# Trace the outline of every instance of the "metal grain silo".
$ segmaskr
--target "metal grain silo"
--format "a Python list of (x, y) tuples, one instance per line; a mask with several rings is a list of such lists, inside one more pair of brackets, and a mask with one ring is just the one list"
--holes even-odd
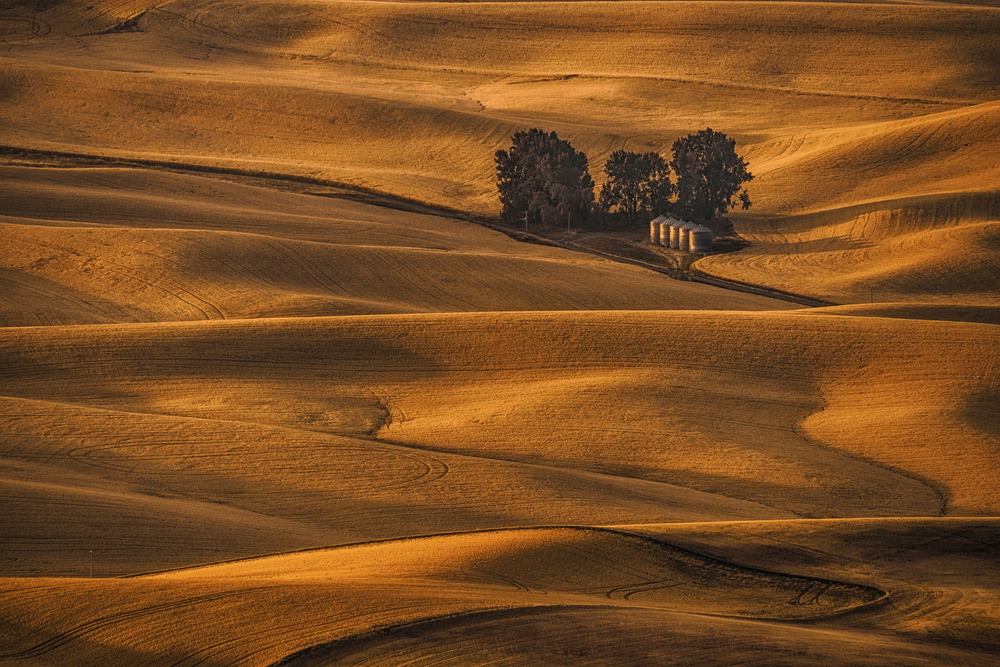
[(670, 248), (670, 243), (671, 229), (669, 224), (671, 219), (668, 218), (660, 224), (660, 230), (659, 245), (663, 247)]
[(670, 229), (670, 247), (674, 249), (679, 249), (679, 232), (681, 227), (686, 223), (683, 221), (671, 217), (668, 222)]
[(689, 231), (689, 248), (691, 253), (708, 253), (712, 252), (714, 235), (710, 229), (702, 225), (699, 225)]
[(689, 235), (690, 231), (700, 226), (692, 222), (688, 222), (679, 229), (679, 249), (683, 251), (690, 251), (690, 240)]
[(660, 230), (661, 224), (667, 220), (666, 216), (661, 215), (650, 222), (650, 243), (657, 246), (660, 242), (661, 234)]

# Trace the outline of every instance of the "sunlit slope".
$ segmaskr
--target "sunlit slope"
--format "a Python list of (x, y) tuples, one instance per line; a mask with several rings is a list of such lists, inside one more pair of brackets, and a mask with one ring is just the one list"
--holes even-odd
[[(998, 330), (988, 324), (778, 313), (563, 312), (379, 316), (104, 326), (13, 328), (2, 330), (4, 483), (18, 486), (16, 540), (3, 543), (9, 566), (24, 573), (21, 549), (37, 550), (30, 537), (53, 513), (54, 484), (63, 495), (87, 495), (93, 488), (189, 501), (171, 511), (192, 517), (201, 502), (221, 504), (235, 511), (206, 514), (207, 524), (244, 532), (253, 512), (269, 519), (244, 538), (265, 551), (395, 536), (508, 526), (836, 516), (990, 515), (997, 513)], [(194, 545), (154, 554), (141, 537), (156, 529), (157, 518), (121, 505), (122, 521), (104, 561), (107, 573), (209, 560)], [(94, 519), (91, 506), (69, 507), (50, 533), (56, 572), (86, 572), (78, 549)], [(24, 485), (35, 476), (49, 485)]]
[[(989, 664), (995, 644), (989, 633), (998, 621), (987, 606), (996, 591), (995, 522), (939, 523), (902, 519), (894, 523), (828, 522), (728, 523), (635, 527), (667, 541), (644, 539), (631, 532), (561, 528), (465, 533), (287, 554), (128, 579), (4, 581), (2, 616), (7, 628), (0, 651), (12, 664), (119, 662), (154, 664), (394, 664), (402, 660), (433, 660), (447, 664), (493, 664), (497, 660), (562, 663), (567, 659), (604, 662), (625, 659), (632, 663), (724, 664), (749, 657), (764, 662), (855, 664), (859, 662)], [(802, 570), (809, 559), (832, 562), (831, 570), (850, 574), (849, 581), (777, 570)], [(921, 625), (906, 621), (928, 598), (937, 601), (937, 616)], [(978, 587), (978, 595), (950, 596), (938, 584)], [(942, 575), (935, 568), (959, 565), (961, 572)], [(985, 548), (967, 549), (967, 539), (978, 539)], [(931, 530), (937, 540), (916, 539)]]
[[(293, 365), (283, 382), (193, 379), (179, 383), (162, 377), (160, 404), (143, 408), (152, 414), (10, 398), (2, 400), (2, 436), (5, 447), (2, 474), (7, 522), (0, 554), (4, 573), (22, 575), (86, 575), (89, 567), (88, 550), (94, 550), (97, 576), (111, 576), (300, 548), (454, 530), (561, 523), (616, 523), (639, 517), (646, 521), (670, 521), (790, 517), (787, 511), (665, 484), (542, 465), (521, 464), (381, 444), (364, 434), (371, 421), (379, 418), (378, 402), (344, 380), (334, 386)], [(159, 415), (170, 408), (202, 416)], [(295, 423), (281, 427), (259, 422), (268, 420)]]
[(274, 581), (320, 578), (345, 581), (368, 582), (383, 573), (386, 579), (437, 581), (537, 593), (577, 593), (601, 598), (600, 602), (615, 601), (641, 602), (648, 606), (740, 616), (794, 619), (828, 615), (879, 599), (881, 590), (835, 583), (819, 608), (787, 603), (817, 580), (744, 569), (648, 539), (605, 529), (585, 528), (543, 528), (457, 534), (350, 546), (334, 550), (320, 550), (170, 572), (150, 577), (155, 580), (238, 582), (265, 576)]
[[(0, 109), (8, 142), (20, 146), (175, 160), (323, 176), (467, 209), (496, 211), (491, 158), (515, 130), (538, 125), (557, 130), (587, 152), (597, 169), (612, 150), (625, 146), (666, 151), (676, 137), (708, 125), (735, 135), (749, 148), (787, 135), (921, 115), (996, 99), (999, 82), (993, 44), (1000, 12), (989, 8), (834, 5), (823, 3), (523, 3), (485, 4), (264, 2), (239, 5), (207, 1), (164, 3), (137, 17), (132, 31), (90, 35), (68, 42), (53, 37), (19, 41), (11, 35), (12, 55), (2, 61), (6, 94)], [(81, 20), (77, 7), (59, 5), (39, 17), (69, 34)], [(27, 12), (11, 9), (11, 27)]]
[[(99, 35), (87, 45), (99, 52), (102, 44), (130, 43), (165, 49), (168, 41), (175, 45), (167, 67), (175, 65), (184, 48), (207, 54), (207, 62), (225, 62), (226, 55), (250, 56), (253, 66), (269, 60), (315, 60), (327, 64), (367, 67), (402, 66), (404, 72), (436, 69), (454, 74), (548, 74), (647, 77), (740, 86), (855, 96), (961, 101), (989, 101), (998, 81), (989, 75), (997, 63), (991, 38), (997, 19), (996, 9), (962, 6), (924, 7), (766, 2), (625, 2), (612, 6), (599, 2), (551, 3), (541, 2), (465, 4), (356, 2), (332, 6), (324, 2), (287, 0), (241, 3), (239, 13), (217, 0), (182, 0), (150, 6), (136, 21), (137, 32)], [(79, 20), (76, 3), (60, 3), (37, 15), (70, 30)], [(97, 2), (89, 6), (107, 14), (125, 12), (125, 3)], [(120, 54), (117, 59), (142, 58), (142, 53)], [(385, 78), (406, 77), (406, 73), (386, 73)], [(846, 39), (853, 39), (850, 50), (843, 48)]]
[(709, 257), (697, 265), (710, 273), (843, 302), (910, 300), (993, 303), (1000, 292), (1000, 197), (1000, 170), (994, 157), (1000, 148), (1000, 105), (990, 103), (916, 119), (791, 137), (756, 148), (760, 166), (755, 186), (760, 212), (740, 218), (739, 231), (753, 243), (752, 249), (735, 255)]
[[(856, 608), (883, 595), (877, 588), (743, 568), (643, 538), (615, 532), (574, 529), (544, 529), (465, 534), (292, 554), (124, 580), (76, 581), (45, 580), (47, 587), (28, 587), (24, 581), (5, 579), (3, 613), (11, 632), (5, 634), (2, 650), (5, 658), (70, 663), (139, 661), (149, 664), (181, 664), (207, 660), (217, 664), (268, 664), (306, 648), (373, 638), (369, 632), (414, 623), (453, 623), (461, 647), (462, 624), (472, 613), (497, 613), (502, 633), (508, 621), (548, 609), (557, 615), (546, 623), (550, 632), (562, 626), (579, 640), (585, 637), (557, 616), (572, 611), (595, 617), (632, 611), (641, 630), (653, 620), (678, 620), (694, 630), (717, 624), (702, 614), (755, 618), (813, 619)], [(792, 602), (822, 588), (812, 604)], [(807, 633), (799, 640), (806, 644), (822, 640)], [(700, 616), (676, 613), (693, 611)]]
[[(332, 7), (322, 2), (255, 2), (236, 14), (214, 0), (183, 0), (162, 5), (146, 16), (145, 29), (172, 34), (186, 32), (187, 41), (224, 50), (248, 50), (270, 55), (315, 54), (360, 65), (389, 64), (450, 70), (463, 66), (479, 72), (647, 76), (798, 90), (885, 97), (991, 99), (987, 93), (998, 81), (975, 76), (996, 63), (991, 36), (997, 17), (995, 11), (953, 7), (942, 8), (874, 7), (772, 3), (625, 3), (611, 8), (603, 3), (498, 3), (465, 5), (357, 3)], [(844, 34), (859, 38), (852, 49), (842, 49)], [(959, 35), (964, 51), (954, 49)], [(881, 71), (871, 68), (873, 60), (883, 66)]]
[(741, 309), (790, 308), (788, 303), (670, 279), (642, 269), (555, 249), (520, 243), (473, 223), (368, 206), (340, 199), (294, 194), (191, 176), (137, 170), (0, 168), (0, 189), (6, 205), (0, 224), (1, 324), (7, 326), (448, 311), (592, 309)]
[(752, 250), (704, 258), (696, 267), (710, 274), (814, 296), (838, 303), (856, 303), (905, 301), (986, 306), (996, 304), (1000, 291), (1000, 202), (997, 191), (920, 196), (851, 206), (818, 213), (768, 219), (756, 218), (739, 225), (742, 234), (752, 242)]
[[(209, 71), (137, 74), (129, 72), (80, 70), (75, 67), (36, 65), (16, 60), (3, 62), (4, 76), (20, 104), (2, 105), (8, 143), (45, 150), (56, 150), (292, 174), (330, 179), (458, 208), (492, 210), (495, 188), (490, 186), (493, 152), (509, 139), (517, 126), (462, 111), (453, 111), (449, 100), (443, 108), (418, 101), (387, 102), (360, 92), (329, 90), (323, 82), (314, 86), (312, 75), (298, 81), (280, 71), (250, 69), (250, 80), (229, 81), (228, 71), (241, 72), (239, 60)], [(48, 108), (45, 119), (24, 116), (28, 109)], [(329, 70), (320, 75), (337, 81), (338, 72)], [(47, 89), (30, 83), (38, 80), (47, 81)], [(378, 82), (366, 79), (364, 85), (378, 87)], [(290, 77), (298, 86), (283, 84)]]
[(988, 102), (951, 110), (925, 114), (912, 119), (866, 123), (785, 135), (747, 148), (756, 177), (751, 187), (759, 198), (752, 212), (766, 215), (828, 212), (832, 209), (857, 205), (872, 205), (891, 200), (924, 195), (975, 194), (995, 188), (1000, 177), (1000, 169), (993, 158), (1000, 143), (1000, 102)]
[[(769, 504), (782, 497), (785, 508), (815, 517), (832, 511), (857, 514), (934, 514), (945, 509), (962, 514), (995, 513), (997, 500), (991, 480), (996, 475), (997, 419), (996, 327), (986, 325), (864, 318), (815, 317), (803, 311), (795, 315), (750, 315), (610, 314), (579, 321), (572, 335), (553, 330), (555, 321), (567, 325), (574, 315), (520, 319), (518, 329), (529, 339), (543, 373), (489, 374), (477, 383), (470, 373), (444, 391), (386, 398), (393, 420), (383, 428), (384, 437), (400, 442), (578, 466), (681, 484)], [(526, 351), (493, 332), (478, 332), (469, 330), (487, 368), (494, 365), (486, 356), (517, 352), (519, 366)], [(609, 355), (625, 350), (646, 362), (593, 364), (593, 349)], [(558, 360), (589, 370), (568, 375), (551, 370)], [(885, 483), (887, 469), (912, 476)]]

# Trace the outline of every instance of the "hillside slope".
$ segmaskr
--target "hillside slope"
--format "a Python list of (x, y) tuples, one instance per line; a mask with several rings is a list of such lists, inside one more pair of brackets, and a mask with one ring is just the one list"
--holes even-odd
[[(1000, 145), (1000, 104), (990, 103), (905, 121), (882, 123), (792, 138), (759, 150), (777, 151), (775, 157), (762, 158), (755, 187), (764, 212), (743, 218), (739, 230), (752, 243), (753, 249), (732, 255), (709, 257), (698, 262), (699, 268), (712, 274), (809, 294), (837, 302), (892, 301), (925, 301), (979, 304), (994, 303), (1000, 287), (1000, 196), (1000, 169), (994, 157)], [(810, 173), (812, 187), (805, 193), (792, 180), (793, 174)]]
[[(994, 665), (1000, 652), (1000, 491), (1000, 164), (1000, 11), (993, 2), (328, 2), (317, 0), (15, 0), (0, 7), (0, 661), (12, 665), (648, 664)], [(493, 157), (516, 130), (552, 129), (586, 152), (598, 183), (608, 154), (618, 149), (667, 153), (676, 138), (707, 127), (729, 134), (750, 162), (752, 209), (731, 214), (747, 249), (698, 259), (693, 270), (825, 299), (831, 307), (806, 309), (548, 246), (523, 243), (470, 221), (497, 213)]]
[(61, 169), (0, 167), (0, 194), (6, 203), (0, 233), (4, 245), (0, 324), (10, 326), (423, 312), (578, 309), (777, 309), (793, 307), (783, 302), (670, 279), (651, 272), (549, 247), (521, 243), (476, 224), (428, 215), (401, 212), (341, 199), (306, 195), (188, 175), (130, 169)]
[[(705, 663), (726, 655), (794, 663), (821, 661), (827, 664), (950, 662), (987, 665), (996, 641), (976, 632), (995, 620), (980, 600), (941, 600), (938, 624), (907, 627), (906, 616), (928, 560), (942, 564), (959, 562), (960, 556), (948, 550), (966, 536), (996, 528), (994, 523), (937, 524), (938, 544), (927, 547), (906, 533), (907, 522), (874, 525), (851, 521), (818, 534), (800, 521), (778, 527), (746, 524), (755, 555), (767, 550), (776, 537), (788, 541), (782, 559), (809, 556), (811, 544), (822, 549), (841, 547), (853, 557), (865, 552), (850, 544), (850, 538), (865, 533), (897, 538), (906, 559), (875, 549), (867, 579), (884, 579), (891, 589), (747, 567), (675, 546), (668, 541), (690, 542), (689, 531), (673, 526), (656, 528), (666, 543), (619, 531), (559, 528), (471, 533), (304, 552), (128, 579), (69, 582), (49, 579), (45, 587), (27, 587), (19, 580), (4, 580), (3, 610), (40, 610), (19, 616), (1, 647), (5, 661), (78, 663), (95, 658), (110, 662), (316, 665), (390, 663), (432, 660), (446, 664), (562, 660)], [(705, 541), (719, 550), (742, 524), (713, 529)], [(995, 554), (981, 550), (962, 561), (963, 566), (995, 567)], [(997, 599), (994, 576), (981, 580), (981, 595)], [(897, 585), (894, 576), (913, 576), (908, 586)]]
[[(737, 2), (522, 3), (470, 4), (356, 2), (332, 6), (307, 0), (255, 2), (236, 10), (214, 0), (182, 0), (164, 3), (68, 3), (11, 6), (2, 14), (8, 53), (0, 62), (4, 143), (17, 147), (318, 177), (481, 213), (496, 212), (492, 157), (515, 131), (533, 126), (557, 131), (587, 153), (598, 182), (606, 156), (618, 148), (667, 152), (675, 138), (708, 126), (736, 137), (757, 178), (751, 187), (754, 217), (737, 216), (737, 229), (753, 243), (749, 251), (699, 262), (701, 271), (841, 302), (863, 302), (877, 291), (881, 300), (986, 302), (998, 288), (996, 276), (997, 102), (1000, 96), (1000, 64), (994, 48), (1000, 10), (988, 6)], [(354, 304), (326, 305), (303, 304), (311, 312), (368, 312)], [(302, 304), (277, 303), (274, 312), (290, 314)]]
[[(509, 526), (757, 518), (879, 516), (994, 515), (1000, 502), (995, 486), (998, 434), (995, 325), (789, 313), (566, 312), (405, 315), (108, 326), (7, 328), (0, 335), (4, 388), (5, 485), (17, 489), (11, 533), (21, 537), (4, 545), (7, 568), (33, 552), (40, 520), (48, 533), (49, 565), (27, 562), (32, 573), (79, 571), (83, 564), (76, 549), (92, 525), (115, 524), (103, 571), (110, 574), (205, 561), (198, 540), (160, 553), (144, 536), (170, 520), (143, 510), (176, 498), (171, 516), (196, 516), (201, 502), (230, 509), (205, 515), (213, 526), (225, 521), (241, 532), (253, 513), (269, 519), (228, 546), (205, 534), (214, 554), (244, 555), (252, 538), (258, 552), (414, 534)], [(58, 499), (92, 497), (97, 488), (113, 494), (53, 515)]]

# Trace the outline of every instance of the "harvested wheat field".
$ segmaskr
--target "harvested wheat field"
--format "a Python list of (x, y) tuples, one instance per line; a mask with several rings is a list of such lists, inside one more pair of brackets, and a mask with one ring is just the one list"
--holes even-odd
[[(327, 0), (13, 0), (0, 7), (0, 586), (0, 665), (855, 665), (996, 665), (1000, 652), (1000, 2), (338, 2)], [(745, 248), (696, 259), (692, 272), (760, 287), (754, 294), (682, 279), (498, 229), (493, 155), (519, 130), (551, 129), (588, 155), (595, 180), (617, 149), (668, 153), (675, 139), (709, 126), (734, 137), (752, 172), (752, 209), (729, 214)], [(807, 309), (787, 299), (790, 293), (827, 306)]]

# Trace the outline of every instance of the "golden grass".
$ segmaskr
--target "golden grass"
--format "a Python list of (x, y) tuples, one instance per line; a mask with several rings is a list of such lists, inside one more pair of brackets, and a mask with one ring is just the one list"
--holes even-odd
[[(48, 633), (11, 637), (9, 657), (57, 659), (72, 656), (102, 635), (107, 645), (106, 655), (117, 657), (142, 651), (136, 640), (144, 635), (155, 642), (157, 657), (209, 659), (217, 663), (270, 662), (320, 637), (347, 640), (373, 629), (512, 608), (587, 609), (602, 615), (605, 608), (640, 611), (717, 611), (744, 618), (806, 619), (825, 616), (873, 601), (883, 594), (878, 589), (747, 569), (629, 534), (588, 529), (545, 529), (464, 534), (299, 553), (117, 581), (87, 582), (61, 588), (66, 600), (45, 612)], [(182, 621), (193, 612), (214, 614), (218, 621), (184, 633), (164, 633), (165, 623)], [(17, 580), (7, 580), (21, 597), (32, 598), (29, 608), (42, 609), (52, 591), (19, 587)], [(819, 604), (787, 604), (815, 586), (827, 586)], [(267, 632), (246, 632), (264, 623), (271, 625)], [(107, 593), (118, 590), (129, 603)]]
[[(740, 219), (740, 229), (755, 245), (748, 258), (713, 258), (699, 264), (707, 272), (844, 302), (862, 302), (870, 286), (885, 293), (882, 300), (959, 299), (980, 304), (996, 286), (993, 261), (996, 203), (967, 214), (952, 201), (996, 190), (996, 8), (965, 5), (919, 6), (801, 3), (504, 3), (496, 4), (259, 2), (236, 11), (208, 0), (157, 5), (120, 3), (62, 4), (32, 13), (25, 8), (8, 11), (10, 55), (0, 62), (6, 142), (19, 146), (317, 176), (469, 210), (495, 212), (492, 157), (516, 129), (539, 125), (558, 131), (588, 153), (597, 176), (606, 156), (619, 147), (667, 152), (674, 138), (708, 125), (735, 136), (751, 162), (756, 217)], [(913, 208), (912, 197), (942, 198), (955, 215), (927, 215), (924, 236), (915, 237), (893, 221)], [(32, 23), (51, 26), (51, 35), (27, 37)], [(136, 17), (127, 31), (99, 34), (129, 17)], [(942, 288), (930, 277), (942, 272), (955, 277)], [(915, 205), (924, 213), (943, 206), (923, 201)]]
[(0, 184), (7, 206), (0, 228), (5, 248), (1, 324), (9, 326), (422, 312), (577, 309), (699, 309), (790, 308), (791, 304), (668, 279), (650, 272), (552, 248), (522, 244), (476, 224), (384, 209), (343, 200), (274, 191), (199, 177), (121, 169), (6, 169), (0, 173)]
[[(301, 533), (328, 543), (465, 529), (558, 523), (615, 523), (633, 515), (654, 521), (757, 517), (995, 514), (996, 375), (983, 357), (997, 345), (995, 326), (968, 323), (767, 313), (564, 312), (376, 316), (102, 327), (11, 328), (4, 330), (5, 390), (4, 436), (12, 462), (44, 462), (43, 470), (83, 477), (64, 483), (92, 488), (102, 479), (136, 493), (180, 495), (298, 523)], [(137, 540), (151, 521), (121, 526), (122, 551), (105, 556), (116, 573), (148, 568)], [(32, 501), (49, 513), (40, 489), (20, 499), (25, 525), (16, 531), (30, 533)], [(278, 532), (270, 552), (299, 545)], [(81, 538), (71, 529), (61, 538), (67, 549)], [(9, 545), (8, 559), (20, 558), (18, 543)]]
[[(1000, 442), (998, 334), (998, 10), (990, 5), (742, 2), (498, 3), (261, 2), (74, 0), (13, 5), (0, 11), (0, 120), (4, 127), (0, 202), (0, 661), (13, 664), (851, 664), (993, 664), (998, 651), (997, 464)], [(278, 186), (269, 173), (342, 183), (477, 213), (496, 212), (492, 157), (514, 131), (537, 126), (557, 131), (589, 154), (594, 175), (615, 149), (667, 151), (675, 138), (708, 126), (736, 137), (757, 178), (749, 185), (755, 208), (732, 217), (751, 248), (698, 261), (699, 270), (846, 304), (806, 311), (775, 300), (721, 290), (550, 247), (522, 244), (473, 223), (358, 203), (323, 185)], [(230, 180), (164, 169), (164, 163), (235, 170), (266, 178)], [(60, 151), (120, 160), (83, 169)]]
[[(933, 569), (955, 565), (986, 574), (995, 566), (995, 521), (897, 521), (722, 523), (639, 527), (659, 539), (648, 541), (630, 532), (566, 528), (470, 533), (303, 552), (128, 579), (87, 581), (5, 580), (5, 603), (17, 603), (3, 657), (25, 661), (74, 661), (99, 648), (111, 661), (207, 661), (231, 664), (327, 664), (394, 663), (405, 659), (488, 660), (570, 655), (589, 660), (666, 659), (664, 641), (687, 661), (700, 662), (731, 653), (763, 659), (821, 659), (836, 664), (876, 661), (956, 660), (964, 664), (988, 664), (990, 636), (974, 636), (976, 622), (996, 623), (988, 600), (996, 596), (995, 576), (982, 579), (977, 597), (938, 590), (934, 622), (915, 623), (922, 603), (916, 584)], [(810, 560), (858, 579), (891, 582), (890, 591), (801, 574), (782, 575), (752, 566), (777, 557), (806, 570)], [(725, 556), (725, 561), (678, 546), (693, 544)], [(896, 636), (870, 638), (873, 627), (894, 627)], [(812, 620), (808, 625), (762, 622), (773, 618)], [(929, 546), (922, 534), (933, 530), (936, 546)], [(196, 622), (207, 613), (215, 620), (209, 624)]]
[[(1000, 107), (992, 103), (906, 121), (879, 124), (789, 139), (786, 152), (764, 162), (758, 186), (768, 217), (747, 218), (740, 229), (753, 245), (753, 251), (707, 258), (698, 263), (699, 268), (717, 275), (811, 294), (840, 303), (879, 301), (928, 301), (985, 304), (994, 302), (998, 284), (997, 254), (1000, 212), (995, 186), (1000, 176), (992, 156), (1000, 146)], [(788, 176), (810, 173), (809, 194), (798, 192)]]

